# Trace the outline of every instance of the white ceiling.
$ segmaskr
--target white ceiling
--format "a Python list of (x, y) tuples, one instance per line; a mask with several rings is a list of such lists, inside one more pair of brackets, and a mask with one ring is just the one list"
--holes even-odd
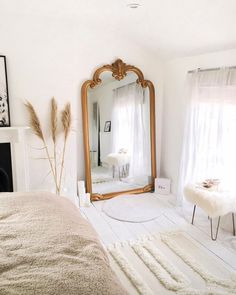
[[(0, 26), (1, 24), (1, 15), (15, 17), (16, 22), (18, 16), (26, 16), (45, 17), (61, 19), (74, 20), (79, 30), (84, 26), (101, 34), (118, 35), (136, 44), (156, 53), (165, 58), (171, 58), (236, 48), (236, 0), (124, 0), (15, 0), (0, 0)], [(127, 3), (136, 2), (143, 4), (137, 9), (131, 9), (126, 7)]]

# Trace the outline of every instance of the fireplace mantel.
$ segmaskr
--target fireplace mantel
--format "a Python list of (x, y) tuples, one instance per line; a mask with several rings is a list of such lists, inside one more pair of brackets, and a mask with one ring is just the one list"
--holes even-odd
[(31, 128), (27, 126), (17, 127), (11, 126), (13, 127), (0, 127), (0, 143), (12, 142), (12, 141), (16, 143), (16, 142), (20, 142), (25, 138), (21, 138), (25, 136), (25, 132)]
[(13, 181), (13, 185), (14, 191), (29, 191), (29, 173), (28, 156), (26, 140), (26, 134), (30, 127), (26, 126), (20, 126), (22, 127), (14, 126), (10, 127), (0, 127), (0, 143), (11, 143), (11, 152)]

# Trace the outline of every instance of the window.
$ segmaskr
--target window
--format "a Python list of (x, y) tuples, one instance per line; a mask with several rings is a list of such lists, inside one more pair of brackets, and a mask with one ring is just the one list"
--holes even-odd
[(219, 178), (223, 188), (236, 191), (236, 95), (236, 69), (224, 69), (206, 72), (196, 72), (188, 76), (188, 85), (189, 89), (187, 97), (187, 114), (185, 131), (183, 143), (182, 159), (180, 167), (179, 190), (179, 195), (182, 195), (184, 185), (191, 183), (200, 182), (208, 178)]

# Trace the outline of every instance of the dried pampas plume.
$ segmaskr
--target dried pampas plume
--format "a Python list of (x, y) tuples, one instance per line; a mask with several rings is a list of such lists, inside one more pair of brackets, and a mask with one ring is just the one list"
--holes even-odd
[(61, 115), (61, 120), (64, 132), (64, 143), (62, 157), (61, 164), (61, 168), (59, 180), (59, 193), (61, 189), (62, 176), (63, 168), (64, 168), (65, 154), (66, 146), (68, 135), (70, 131), (71, 127), (72, 116), (71, 115), (71, 107), (70, 103), (67, 103), (64, 108)]
[(54, 97), (51, 100), (51, 129), (52, 139), (55, 145), (56, 140), (57, 130), (57, 109), (58, 109), (56, 101)]
[(32, 129), (36, 136), (37, 136), (44, 142), (45, 142), (42, 129), (41, 126), (40, 121), (32, 104), (28, 101), (25, 104), (26, 107), (29, 113), (30, 117), (30, 124)]
[(70, 103), (67, 103), (65, 106), (64, 110), (62, 112), (61, 119), (63, 127), (64, 133), (64, 137), (66, 141), (71, 128), (71, 120), (72, 122), (71, 113), (71, 107)]
[(56, 149), (57, 131), (57, 109), (58, 109), (56, 101), (54, 97), (51, 100), (51, 132), (53, 144), (54, 163), (55, 178), (56, 192), (58, 195), (59, 193), (58, 188), (57, 171), (57, 156)]

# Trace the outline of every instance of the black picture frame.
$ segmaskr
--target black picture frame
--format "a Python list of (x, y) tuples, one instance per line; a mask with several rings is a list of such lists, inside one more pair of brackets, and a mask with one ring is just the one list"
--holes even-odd
[(3, 127), (9, 127), (10, 125), (10, 114), (9, 99), (8, 82), (7, 69), (6, 56), (2, 55), (0, 55), (0, 128)]
[(104, 132), (111, 132), (111, 121), (106, 121), (105, 124), (104, 128)]

